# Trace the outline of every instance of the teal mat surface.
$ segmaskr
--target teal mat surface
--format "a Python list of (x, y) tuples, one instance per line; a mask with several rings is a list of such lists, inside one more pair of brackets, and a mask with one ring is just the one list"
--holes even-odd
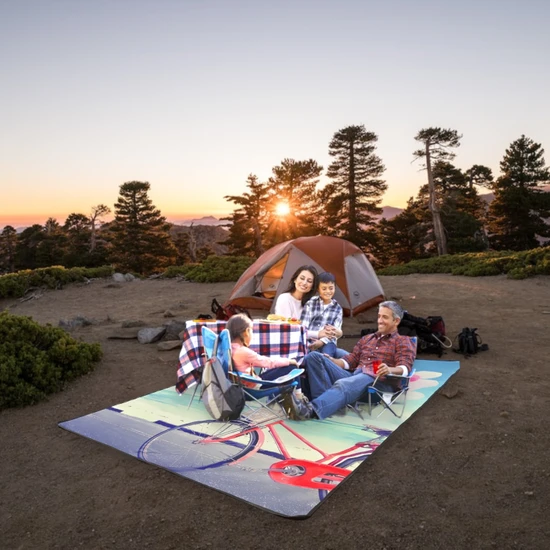
[(411, 382), (403, 418), (397, 418), (387, 411), (377, 417), (383, 406), (377, 405), (370, 417), (366, 406), (362, 408), (362, 419), (350, 409), (342, 416), (335, 415), (327, 420), (297, 421), (263, 418), (261, 410), (250, 411), (254, 422), (239, 421), (228, 423), (212, 421), (199, 398), (191, 399), (194, 387), (179, 396), (172, 387), (59, 424), (62, 428), (112, 447), (139, 459), (233, 496), (274, 513), (288, 517), (307, 517), (320, 505), (329, 492), (335, 489), (403, 423), (412, 415), (460, 369), (459, 361), (415, 360), (416, 372)]

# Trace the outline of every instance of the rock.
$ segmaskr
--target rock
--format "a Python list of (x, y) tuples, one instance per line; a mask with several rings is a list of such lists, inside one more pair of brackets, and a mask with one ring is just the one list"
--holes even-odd
[(167, 341), (159, 342), (157, 345), (157, 349), (160, 351), (166, 351), (174, 349), (178, 349), (182, 347), (182, 342), (179, 340), (169, 340)]
[(124, 280), (128, 282), (131, 282), (135, 280), (135, 276), (130, 273), (126, 273), (124, 276)]
[(161, 339), (166, 331), (166, 327), (162, 326), (163, 327), (145, 328), (139, 330), (137, 335), (138, 341), (142, 344), (153, 343)]
[(180, 336), (181, 332), (186, 328), (186, 322), (179, 320), (173, 320), (163, 324), (166, 328), (166, 333), (164, 336), (164, 340), (174, 340), (179, 339), (181, 342), (182, 338)]
[(459, 391), (456, 385), (450, 384), (449, 383), (443, 387), (439, 392), (442, 396), (443, 395), (449, 399), (455, 398), (458, 395)]
[(124, 275), (120, 273), (114, 273), (112, 276), (113, 281), (120, 283), (125, 282), (126, 280)]
[(79, 327), (87, 326), (98, 323), (97, 321), (81, 316), (77, 316), (70, 320), (63, 319), (59, 321), (58, 326), (66, 330), (72, 330)]

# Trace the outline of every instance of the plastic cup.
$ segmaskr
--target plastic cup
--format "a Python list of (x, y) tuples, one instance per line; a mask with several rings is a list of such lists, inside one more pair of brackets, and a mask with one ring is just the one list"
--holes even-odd
[(375, 360), (372, 362), (373, 370), (374, 374), (377, 374), (379, 368), (382, 363), (383, 362), (379, 360)]

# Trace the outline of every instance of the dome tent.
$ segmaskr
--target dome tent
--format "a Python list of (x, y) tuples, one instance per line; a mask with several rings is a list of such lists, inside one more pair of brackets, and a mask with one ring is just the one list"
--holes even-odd
[(329, 271), (336, 277), (336, 288), (335, 299), (340, 303), (346, 316), (352, 316), (375, 306), (384, 300), (384, 292), (372, 266), (361, 249), (349, 241), (335, 237), (323, 236), (299, 237), (298, 238), (281, 243), (268, 250), (242, 274), (232, 291), (228, 303), (251, 309), (263, 309), (272, 311), (277, 296), (288, 289), (292, 275), (301, 265), (313, 265), (320, 272)]

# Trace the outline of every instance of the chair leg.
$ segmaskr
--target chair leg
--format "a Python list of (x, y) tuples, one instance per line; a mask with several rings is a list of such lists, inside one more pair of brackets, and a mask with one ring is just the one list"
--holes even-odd
[(191, 398), (188, 405), (188, 409), (189, 409), (194, 399), (198, 388), (200, 384), (198, 381), (195, 385), (195, 389), (194, 390)]
[(360, 419), (364, 421), (364, 417), (363, 417), (362, 413), (359, 408), (359, 402), (355, 402), (355, 404), (348, 404), (347, 407), (348, 408), (350, 409), (358, 415)]

